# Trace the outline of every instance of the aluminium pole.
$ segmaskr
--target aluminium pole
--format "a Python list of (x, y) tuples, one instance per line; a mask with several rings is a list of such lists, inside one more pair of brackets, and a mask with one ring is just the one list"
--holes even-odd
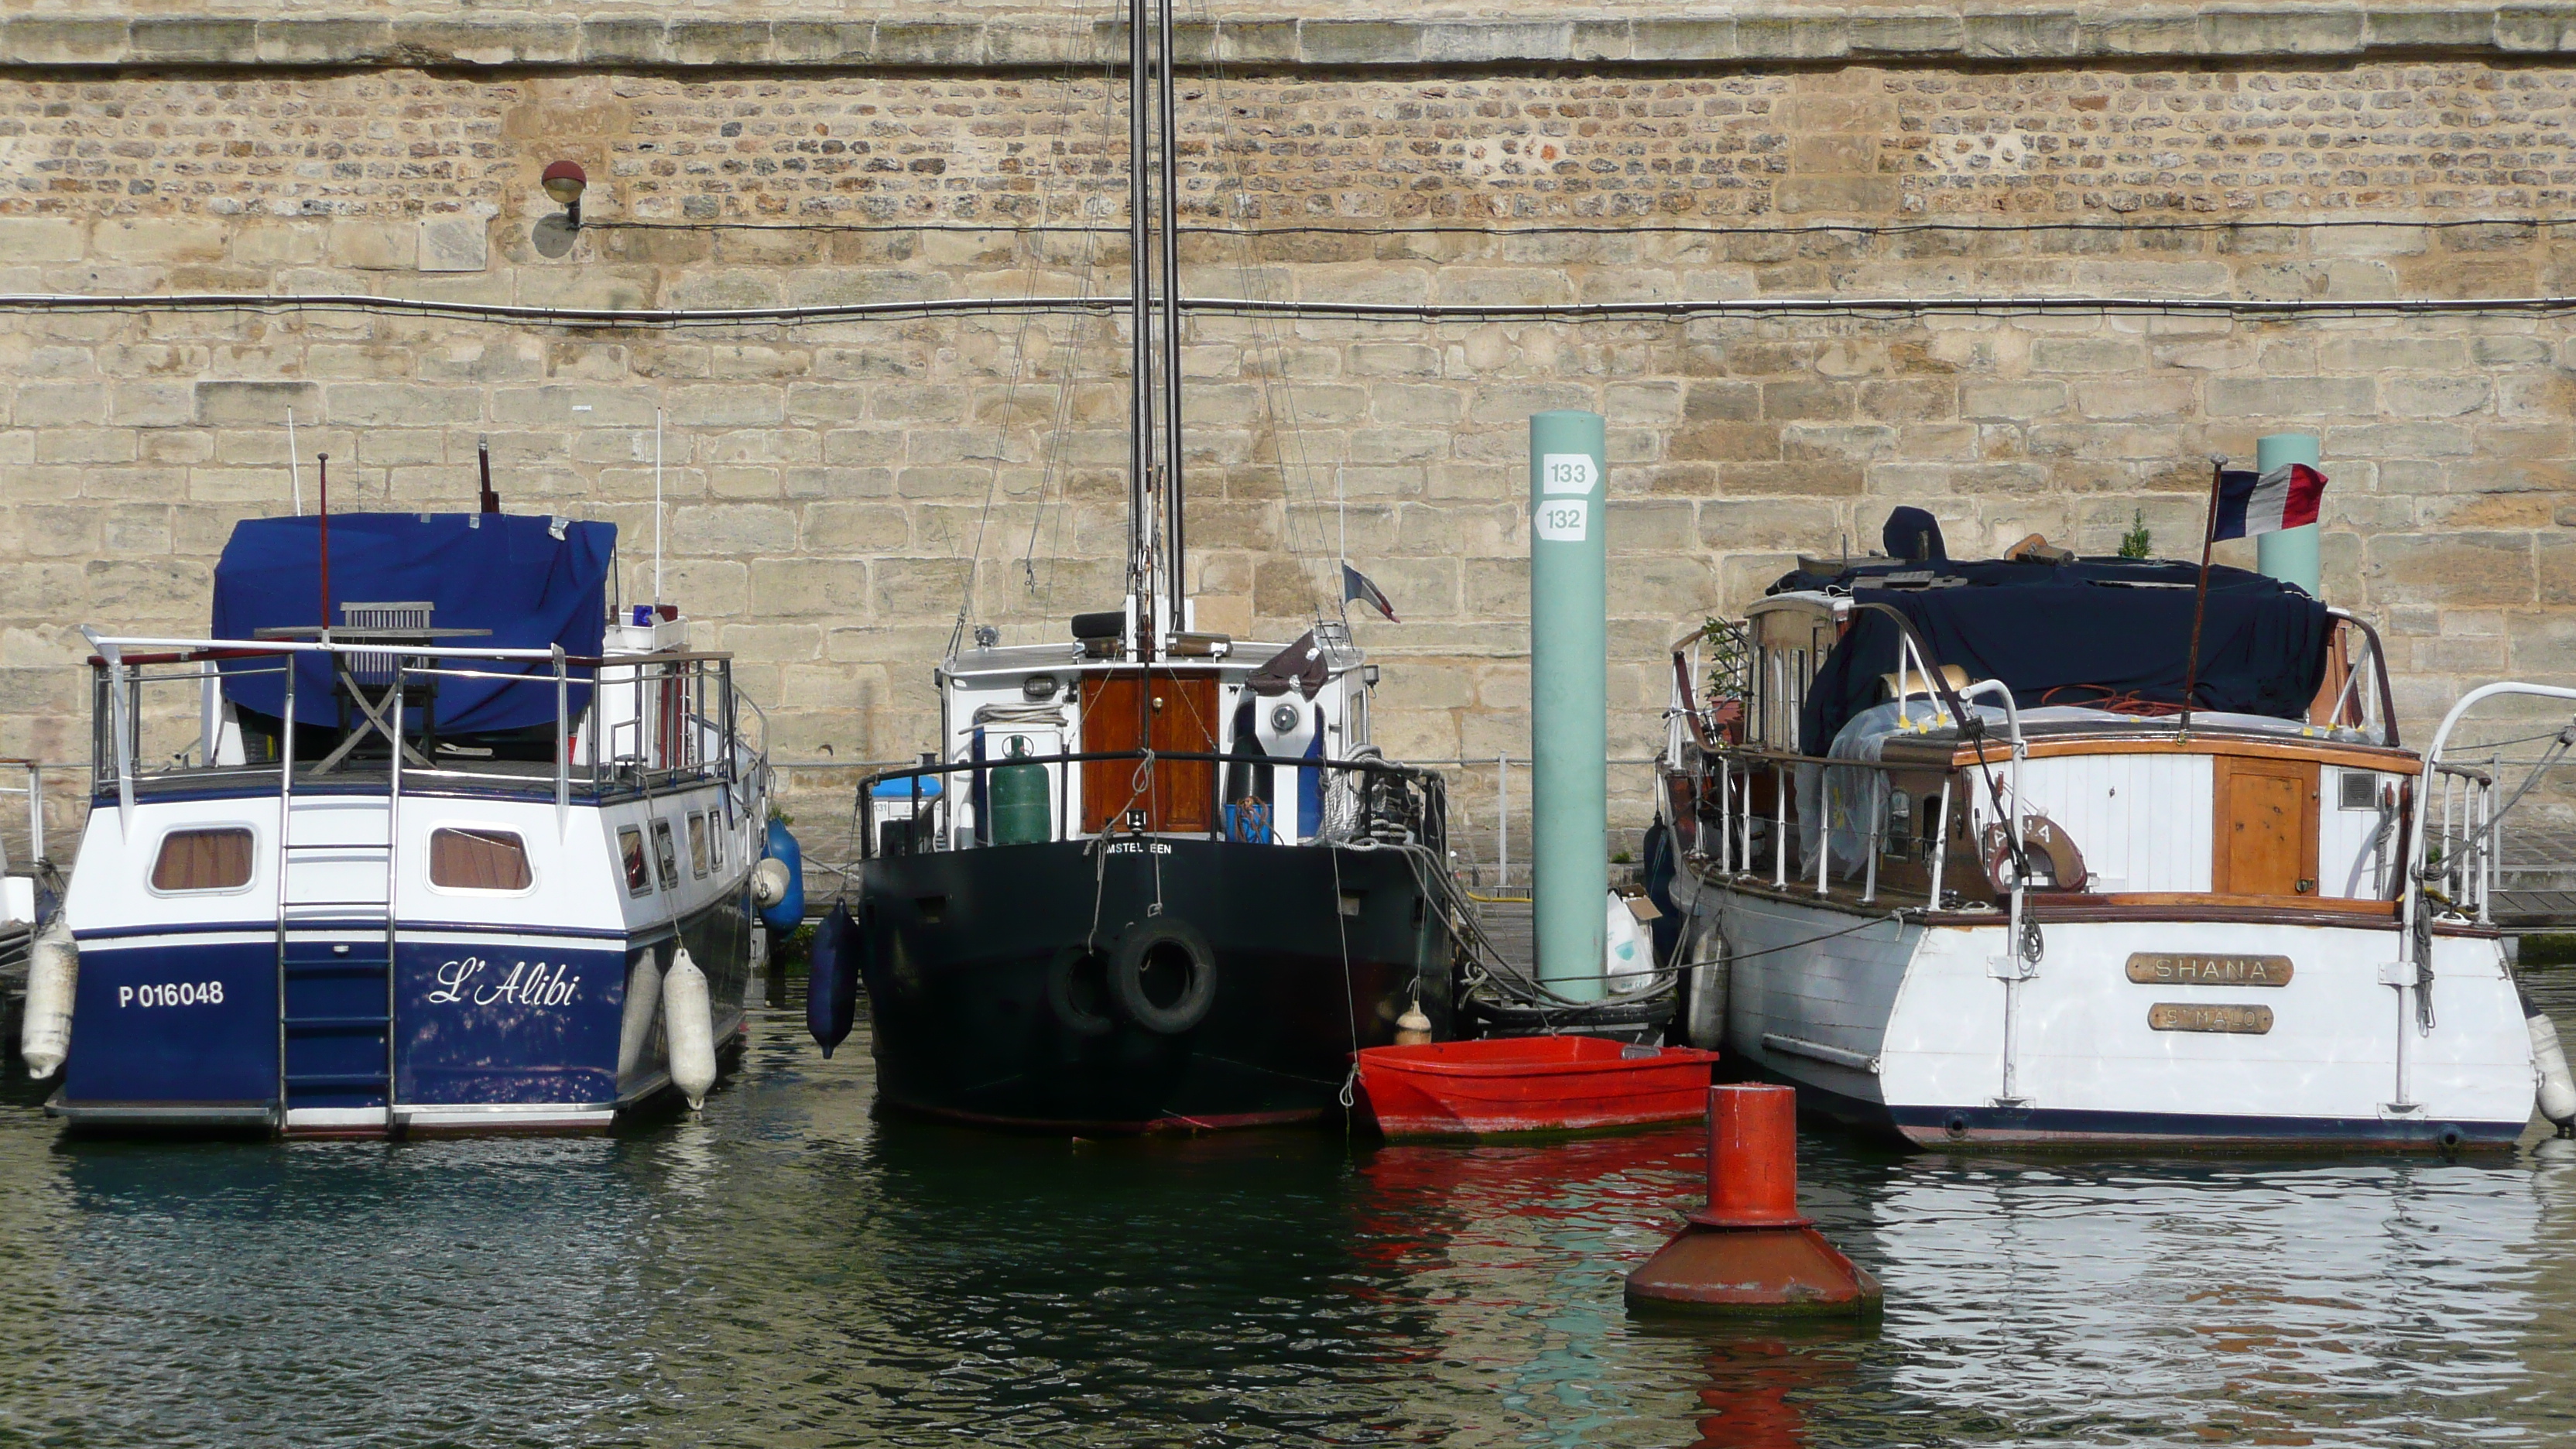
[(1151, 88), (1147, 56), (1145, 0), (1128, 0), (1130, 141), (1129, 190), (1131, 265), (1131, 410), (1129, 556), (1130, 592), (1136, 599), (1138, 628), (1133, 642), (1140, 659), (1151, 659), (1151, 641), (1141, 626), (1154, 610), (1151, 596), (1152, 517), (1147, 492), (1153, 457), (1153, 302), (1151, 281), (1148, 124)]
[(1606, 549), (1606, 426), (1599, 413), (1569, 410), (1534, 413), (1530, 423), (1531, 500), (1532, 888), (1537, 977), (1562, 996), (1590, 1002), (1603, 996), (1607, 945)]
[[(2319, 538), (2321, 524), (2313, 523), (2301, 527), (2276, 530), (2257, 536), (2257, 570), (2264, 575), (2297, 585), (2312, 597), (2321, 597)], [(2321, 459), (2319, 440), (2313, 435), (2286, 433), (2258, 437), (2255, 467), (2259, 475), (2289, 464), (2318, 465)]]
[(1192, 625), (1186, 605), (1186, 554), (1184, 513), (1181, 361), (1182, 339), (1177, 216), (1177, 143), (1172, 0), (1156, 0), (1159, 58), (1156, 70), (1160, 140), (1157, 210), (1161, 240), (1163, 347), (1162, 367), (1164, 452), (1163, 463), (1170, 629), (1179, 630)]

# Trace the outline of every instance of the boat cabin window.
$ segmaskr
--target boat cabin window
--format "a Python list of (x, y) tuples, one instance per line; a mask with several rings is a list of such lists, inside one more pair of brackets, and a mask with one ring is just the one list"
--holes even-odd
[(630, 894), (642, 896), (650, 889), (651, 883), (646, 862), (641, 831), (633, 826), (619, 829), (618, 837), (625, 878)]
[(150, 879), (153, 890), (166, 892), (240, 889), (252, 879), (252, 832), (245, 827), (175, 830), (163, 838)]
[(702, 879), (708, 874), (709, 862), (706, 816), (699, 812), (691, 812), (687, 817), (687, 831), (690, 863), (693, 875)]
[(675, 890), (680, 882), (672, 825), (666, 820), (655, 820), (653, 824), (655, 850), (661, 885), (664, 890)]
[(432, 832), (430, 843), (430, 882), (437, 888), (459, 890), (517, 891), (529, 888), (533, 879), (522, 837), (513, 832), (493, 829), (440, 828)]

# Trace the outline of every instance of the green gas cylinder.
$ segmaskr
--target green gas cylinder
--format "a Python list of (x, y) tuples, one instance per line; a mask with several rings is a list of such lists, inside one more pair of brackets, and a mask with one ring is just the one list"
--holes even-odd
[[(1043, 764), (1011, 762), (990, 769), (987, 791), (991, 844), (998, 846), (1047, 842), (1052, 836), (1048, 770)], [(1032, 753), (1026, 736), (1011, 736), (1005, 752), (1013, 760), (1025, 760)]]

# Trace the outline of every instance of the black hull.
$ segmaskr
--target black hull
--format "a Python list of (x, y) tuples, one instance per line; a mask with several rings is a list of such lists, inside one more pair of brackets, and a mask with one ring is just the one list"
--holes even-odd
[[(1183, 838), (1114, 842), (1104, 856), (1080, 841), (877, 858), (862, 870), (861, 954), (881, 1102), (920, 1113), (1024, 1129), (1106, 1134), (1266, 1125), (1339, 1116), (1353, 1048), (1391, 1043), (1398, 1018), (1415, 999), (1446, 1035), (1453, 944), (1446, 923), (1401, 850), (1271, 846)], [(1176, 924), (1203, 939), (1214, 980), (1204, 1014), (1178, 1031), (1145, 1026), (1097, 990), (1080, 988), (1129, 934)]]

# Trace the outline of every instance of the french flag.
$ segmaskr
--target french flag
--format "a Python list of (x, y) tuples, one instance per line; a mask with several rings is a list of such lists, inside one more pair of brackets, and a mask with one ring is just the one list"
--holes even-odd
[(2322, 492), (2329, 479), (2312, 466), (2292, 462), (2259, 474), (2249, 469), (2221, 470), (2211, 535), (2213, 542), (2246, 537), (2317, 523)]

